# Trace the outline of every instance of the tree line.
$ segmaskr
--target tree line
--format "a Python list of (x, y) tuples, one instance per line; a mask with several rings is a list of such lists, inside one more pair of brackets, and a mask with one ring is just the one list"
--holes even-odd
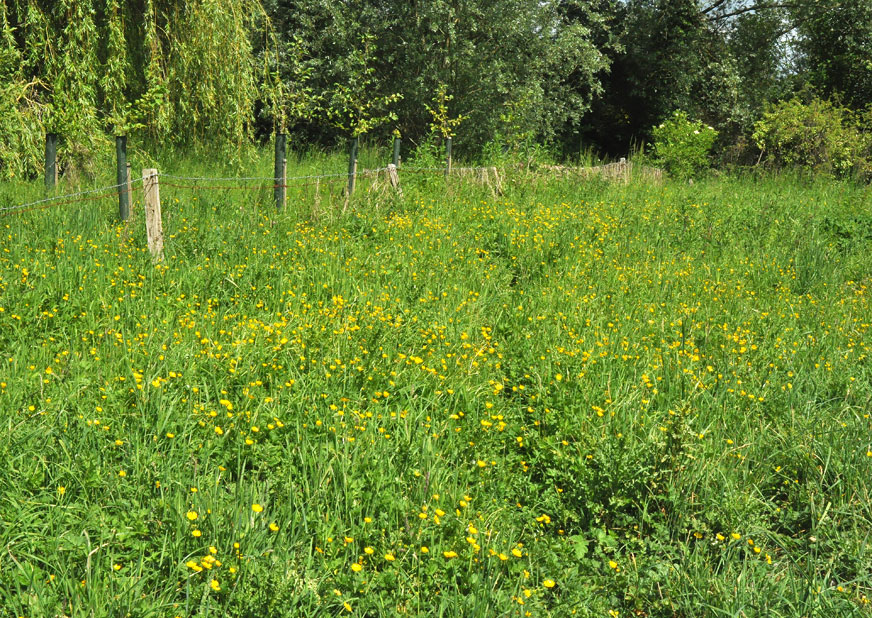
[(113, 134), (133, 135), (144, 143), (221, 150), (239, 162), (251, 146), (277, 132), (289, 132), (292, 143), (334, 145), (354, 135), (383, 139), (397, 134), (422, 151), (457, 133), (455, 150), (468, 157), (546, 150), (555, 158), (573, 158), (583, 149), (617, 157), (651, 140), (652, 130), (677, 110), (717, 130), (720, 157), (735, 162), (752, 162), (761, 155), (760, 123), (780, 100), (824, 101), (840, 113), (861, 114), (872, 102), (872, 0), (408, 0), (0, 0), (0, 179), (38, 175), (45, 132), (61, 134), (61, 164), (87, 173), (90, 159)]

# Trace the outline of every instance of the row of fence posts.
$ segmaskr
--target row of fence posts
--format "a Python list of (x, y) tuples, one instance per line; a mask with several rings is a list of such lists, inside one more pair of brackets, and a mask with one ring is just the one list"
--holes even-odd
[[(116, 183), (118, 191), (119, 217), (122, 221), (128, 220), (130, 215), (130, 198), (132, 190), (131, 166), (127, 161), (127, 136), (116, 136)], [(274, 196), (277, 210), (283, 210), (286, 204), (287, 164), (287, 134), (277, 133), (275, 137)], [(45, 139), (45, 187), (52, 190), (58, 183), (57, 148), (58, 135), (54, 133), (47, 133)], [(347, 194), (350, 197), (355, 191), (358, 163), (359, 137), (350, 139)], [(143, 170), (144, 187), (153, 187), (158, 217), (160, 210), (156, 170)], [(397, 170), (400, 166), (401, 138), (396, 136), (393, 141), (393, 154), (389, 172), (392, 179), (397, 178)], [(445, 141), (446, 152), (445, 175), (451, 174), (452, 166), (452, 140), (449, 136)], [(148, 210), (148, 198), (145, 206)], [(147, 177), (145, 172), (151, 172)]]

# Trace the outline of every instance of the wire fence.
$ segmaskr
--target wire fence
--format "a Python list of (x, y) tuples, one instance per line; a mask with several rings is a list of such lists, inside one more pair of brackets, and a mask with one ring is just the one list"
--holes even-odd
[(122, 193), (133, 192), (133, 186), (143, 181), (138, 178), (127, 182), (95, 189), (87, 190), (59, 196), (54, 196), (14, 206), (0, 207), (0, 217), (76, 203), (95, 201), (109, 197), (114, 197)]
[[(186, 176), (159, 172), (156, 176), (162, 179), (161, 186), (190, 190), (245, 190), (256, 191), (307, 187), (328, 184), (346, 183), (349, 177), (348, 173), (317, 174), (288, 177), (281, 182), (274, 176), (226, 177)], [(124, 183), (57, 196), (53, 196), (13, 206), (0, 207), (0, 217), (72, 204), (96, 201), (117, 196), (122, 193), (133, 192), (135, 186), (143, 182), (143, 178), (136, 178)], [(421, 175), (438, 173), (465, 176), (476, 174), (486, 175), (499, 170), (505, 173), (505, 168), (489, 167), (458, 167), (448, 170), (444, 167), (395, 167), (396, 173)], [(590, 173), (603, 173), (607, 176), (628, 175), (631, 163), (622, 162), (589, 168), (572, 168), (554, 166), (544, 169), (557, 177), (570, 172), (585, 174)], [(371, 178), (391, 170), (392, 166), (355, 171), (356, 178)], [(650, 168), (659, 178), (660, 170)], [(495, 182), (501, 183), (498, 176)]]
[[(161, 186), (190, 190), (272, 190), (280, 188), (293, 188), (329, 184), (345, 183), (349, 177), (347, 173), (305, 175), (285, 178), (284, 182), (276, 182), (276, 178), (271, 176), (227, 177), (185, 176), (158, 172), (159, 179), (167, 179), (172, 182), (161, 181)], [(134, 186), (143, 182), (142, 177), (123, 183), (57, 196), (53, 196), (13, 206), (0, 207), (0, 217), (67, 205), (76, 203), (91, 202), (114, 197), (120, 194), (134, 191)], [(371, 177), (387, 172), (389, 167), (360, 170), (356, 172), (356, 177)], [(403, 173), (416, 173), (445, 172), (444, 168), (422, 168), (396, 168)], [(238, 184), (248, 182), (271, 183), (258, 185), (246, 184)], [(225, 182), (238, 183), (229, 185)], [(206, 182), (213, 184), (199, 184)]]

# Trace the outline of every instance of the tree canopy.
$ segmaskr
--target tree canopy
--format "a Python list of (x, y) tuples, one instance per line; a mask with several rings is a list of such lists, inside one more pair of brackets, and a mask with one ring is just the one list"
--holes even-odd
[(301, 141), (330, 144), (354, 134), (385, 138), (397, 131), (414, 144), (441, 137), (433, 127), (433, 106), (438, 104), (445, 119), (455, 119), (460, 150), (470, 156), (490, 146), (506, 150), (533, 143), (549, 145), (557, 155), (574, 155), (580, 146), (616, 155), (649, 138), (651, 128), (678, 109), (717, 128), (721, 141), (747, 140), (767, 106), (807, 87), (858, 110), (872, 102), (872, 0), (415, 0), (399, 3), (386, 0), (0, 0), (0, 178), (39, 174), (42, 134), (55, 131), (63, 136), (61, 154), (67, 165), (87, 172), (89, 154), (114, 133), (135, 134), (145, 141), (184, 147), (219, 147), (238, 160), (250, 145), (278, 130), (294, 132)]

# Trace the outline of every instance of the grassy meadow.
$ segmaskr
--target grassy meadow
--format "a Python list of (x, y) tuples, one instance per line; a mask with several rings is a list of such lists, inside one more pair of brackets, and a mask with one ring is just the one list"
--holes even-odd
[[(211, 189), (216, 183), (160, 179), (167, 260), (153, 266), (146, 247), (140, 191), (134, 195), (133, 219), (121, 225), (113, 198), (0, 217), (0, 617), (413, 616), (751, 617), (872, 616), (872, 301), (872, 193), (868, 187), (780, 178), (707, 180), (695, 184), (585, 181), (507, 174), (502, 195), (473, 182), (407, 172), (401, 197), (364, 181), (343, 213), (342, 183), (291, 188), (287, 210), (276, 213), (270, 189)], [(36, 183), (0, 186), (0, 208), (43, 196)], [(345, 170), (341, 157), (292, 161), (290, 175)], [(160, 171), (208, 177), (210, 170), (181, 162)], [(251, 175), (270, 175), (269, 161), (252, 164)]]

